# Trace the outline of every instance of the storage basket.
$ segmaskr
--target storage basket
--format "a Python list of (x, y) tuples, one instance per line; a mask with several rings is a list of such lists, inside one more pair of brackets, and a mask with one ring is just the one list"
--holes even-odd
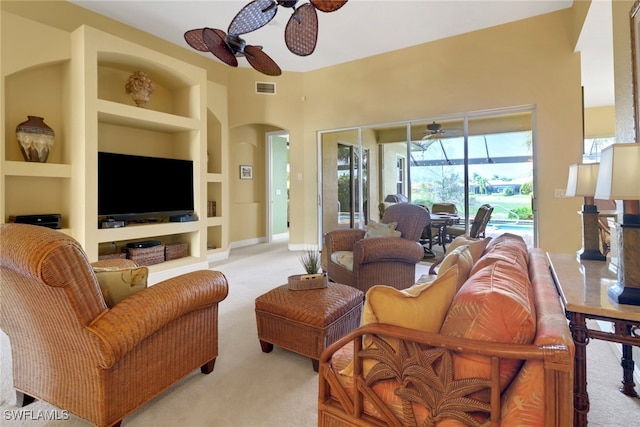
[(135, 262), (141, 266), (151, 265), (161, 263), (165, 261), (165, 245), (157, 245), (152, 247), (144, 248), (127, 248), (127, 258)]
[(165, 245), (165, 260), (167, 261), (175, 259), (182, 258), (188, 256), (188, 243), (169, 243)]
[(99, 255), (98, 258), (99, 260), (118, 259), (124, 259), (128, 256), (126, 252), (117, 252), (119, 253), (103, 254)]

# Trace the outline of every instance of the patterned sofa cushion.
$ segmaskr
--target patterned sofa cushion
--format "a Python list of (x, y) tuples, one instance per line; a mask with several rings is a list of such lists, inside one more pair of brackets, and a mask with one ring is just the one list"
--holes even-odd
[(501, 260), (518, 266), (522, 270), (527, 271), (528, 261), (528, 249), (522, 237), (514, 234), (505, 233), (489, 241), (482, 256), (475, 263), (470, 273), (471, 276), (478, 271), (495, 262)]
[[(499, 259), (472, 275), (455, 296), (441, 330), (442, 334), (470, 339), (504, 343), (528, 344), (532, 343), (536, 332), (536, 317), (532, 286), (529, 280), (528, 269), (517, 268), (517, 264)], [(454, 375), (456, 379), (473, 378), (489, 378), (491, 370), (490, 360), (486, 357), (454, 356)], [(500, 365), (501, 390), (504, 390), (514, 377), (521, 365), (520, 361), (506, 361)]]

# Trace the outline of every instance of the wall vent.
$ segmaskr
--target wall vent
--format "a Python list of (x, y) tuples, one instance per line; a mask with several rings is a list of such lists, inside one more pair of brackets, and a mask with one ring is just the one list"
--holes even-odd
[(261, 94), (266, 94), (275, 95), (276, 93), (276, 84), (272, 82), (256, 82), (256, 93)]

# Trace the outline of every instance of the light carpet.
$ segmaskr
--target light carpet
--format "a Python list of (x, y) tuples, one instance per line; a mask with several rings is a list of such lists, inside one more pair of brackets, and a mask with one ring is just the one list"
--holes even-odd
[[(201, 375), (199, 369), (164, 393), (124, 419), (122, 425), (131, 427), (208, 426), (215, 427), (317, 426), (317, 403), (318, 375), (313, 370), (309, 359), (276, 347), (268, 354), (261, 351), (257, 336), (254, 307), (255, 298), (278, 285), (285, 283), (287, 276), (303, 272), (298, 257), (301, 253), (288, 251), (286, 242), (267, 243), (232, 250), (229, 259), (214, 264), (213, 268), (224, 273), (229, 281), (229, 296), (219, 306), (219, 354), (214, 371), (209, 375)], [(594, 339), (588, 346), (588, 373), (591, 402), (590, 426), (640, 426), (640, 400), (627, 397), (617, 391), (622, 374), (615, 346)], [(90, 423), (73, 416), (67, 420), (16, 420), (14, 414), (28, 410), (34, 415), (40, 411), (56, 411), (54, 407), (40, 401), (21, 409), (15, 407), (15, 396), (11, 384), (11, 362), (8, 337), (0, 332), (0, 425), (9, 427), (46, 426), (85, 427)], [(416, 277), (428, 272), (429, 263), (419, 263)]]

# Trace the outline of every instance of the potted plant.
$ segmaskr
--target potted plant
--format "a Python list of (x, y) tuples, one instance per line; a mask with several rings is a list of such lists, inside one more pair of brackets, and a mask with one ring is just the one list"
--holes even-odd
[(299, 259), (307, 274), (289, 276), (288, 281), (290, 291), (291, 290), (295, 290), (314, 289), (327, 287), (328, 279), (325, 273), (318, 273), (321, 266), (321, 257), (319, 251), (312, 249), (308, 249), (299, 256)]
[(299, 256), (300, 261), (304, 268), (307, 274), (310, 275), (317, 274), (320, 267), (320, 252), (310, 249), (309, 248)]

